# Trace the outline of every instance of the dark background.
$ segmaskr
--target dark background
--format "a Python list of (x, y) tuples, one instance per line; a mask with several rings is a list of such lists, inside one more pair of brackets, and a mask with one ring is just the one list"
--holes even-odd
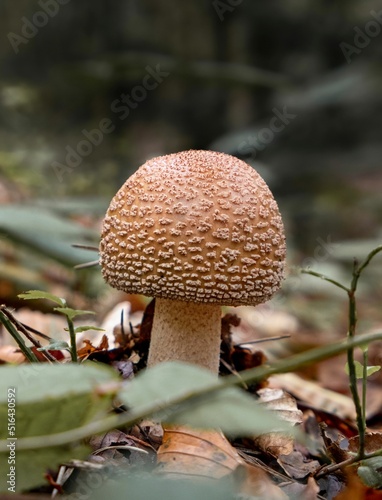
[[(247, 160), (264, 176), (278, 200), (286, 225), (290, 264), (326, 267), (337, 277), (350, 265), (353, 256), (361, 257), (382, 241), (381, 109), (382, 1), (279, 0), (236, 0), (179, 2), (174, 0), (64, 0), (62, 4), (55, 0), (1, 0), (0, 5), (1, 48), (0, 107), (0, 212), (9, 219), (3, 226), (2, 259), (3, 267), (9, 264), (10, 241), (23, 241), (24, 230), (9, 229), (12, 208), (37, 206), (47, 214), (64, 217), (93, 231), (91, 238), (96, 245), (100, 220), (113, 194), (131, 173), (150, 157), (191, 148), (212, 149), (227, 152)], [(53, 165), (66, 165), (67, 148), (78, 149), (85, 138), (82, 130), (93, 131), (106, 118), (113, 131), (105, 134), (74, 167), (69, 165), (58, 175)], [(50, 236), (48, 226), (36, 214), (34, 252), (57, 241), (59, 258), (66, 264), (79, 260), (79, 252), (63, 258), (60, 252), (74, 240), (69, 233), (58, 246), (59, 237)], [(155, 89), (141, 91), (146, 75), (158, 68), (165, 75)], [(278, 132), (264, 132), (278, 113), (291, 117)], [(123, 93), (137, 97), (124, 113), (115, 109)], [(48, 247), (47, 256), (58, 257)]]

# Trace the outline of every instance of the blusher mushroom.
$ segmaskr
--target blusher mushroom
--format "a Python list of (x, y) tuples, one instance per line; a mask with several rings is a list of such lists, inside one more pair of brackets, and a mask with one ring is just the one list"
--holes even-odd
[(112, 286), (123, 291), (156, 297), (156, 301), (148, 362), (149, 367), (168, 360), (179, 360), (205, 367), (218, 374), (220, 352), (221, 306), (256, 305), (269, 300), (279, 288), (284, 275), (286, 249), (283, 224), (277, 205), (266, 183), (254, 169), (244, 162), (230, 155), (209, 151), (192, 150), (150, 159), (126, 181), (111, 202), (103, 223), (100, 251), (100, 260), (104, 279)]

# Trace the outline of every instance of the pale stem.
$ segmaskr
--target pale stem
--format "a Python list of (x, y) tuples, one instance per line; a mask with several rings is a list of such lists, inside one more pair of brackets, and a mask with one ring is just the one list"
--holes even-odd
[(214, 373), (218, 374), (220, 353), (221, 335), (221, 307), (217, 305), (205, 304), (198, 304), (173, 300), (156, 298), (155, 309), (150, 344), (148, 362), (149, 367), (165, 361), (183, 361), (207, 368)]

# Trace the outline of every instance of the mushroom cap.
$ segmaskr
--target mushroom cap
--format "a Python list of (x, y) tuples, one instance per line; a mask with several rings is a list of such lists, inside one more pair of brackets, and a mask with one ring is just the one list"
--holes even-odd
[(191, 150), (150, 159), (138, 169), (119, 190), (111, 202), (103, 222), (100, 250), (100, 261), (104, 279), (113, 287), (126, 292), (184, 301), (225, 305), (255, 305), (266, 301), (279, 289), (284, 273), (286, 249), (283, 223), (276, 203), (266, 183), (252, 167), (231, 155), (211, 151)]

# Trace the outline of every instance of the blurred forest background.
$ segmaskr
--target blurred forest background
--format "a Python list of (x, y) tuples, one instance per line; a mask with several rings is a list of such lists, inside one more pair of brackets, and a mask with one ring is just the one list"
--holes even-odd
[[(150, 157), (192, 148), (211, 149), (236, 155), (252, 164), (268, 182), (278, 202), (285, 221), (291, 273), (276, 306), (296, 315), (306, 328), (333, 329), (345, 322), (346, 312), (341, 306), (341, 292), (314, 278), (293, 276), (292, 266), (310, 266), (348, 284), (353, 256), (361, 258), (382, 241), (382, 67), (382, 1), (276, 0), (194, 0), (190, 3), (171, 0), (0, 0), (1, 45), (0, 114), (0, 299), (10, 305), (20, 305), (15, 294), (30, 288), (48, 289), (65, 296), (77, 307), (105, 290), (98, 268), (73, 272), (73, 265), (97, 258), (97, 254), (72, 247), (73, 242), (98, 246), (99, 224), (112, 196), (128, 176)], [(378, 257), (369, 272), (363, 286), (367, 328), (380, 321), (382, 265)]]

